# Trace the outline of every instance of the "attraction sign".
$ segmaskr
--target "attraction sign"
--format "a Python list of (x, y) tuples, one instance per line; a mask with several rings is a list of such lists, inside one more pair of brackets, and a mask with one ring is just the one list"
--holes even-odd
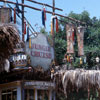
[(52, 46), (51, 45), (52, 43), (48, 37), (41, 33), (38, 33), (37, 37), (31, 37), (31, 48), (29, 48), (30, 43), (28, 42), (26, 42), (26, 54), (30, 56), (31, 64), (32, 67), (42, 67), (45, 71), (49, 69), (50, 65), (54, 58), (54, 50)]

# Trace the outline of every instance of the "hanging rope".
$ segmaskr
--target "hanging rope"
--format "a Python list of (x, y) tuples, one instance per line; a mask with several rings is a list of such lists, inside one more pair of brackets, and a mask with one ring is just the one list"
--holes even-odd
[(14, 24), (16, 24), (16, 8), (14, 8)]
[(24, 21), (24, 34), (26, 34), (26, 21)]

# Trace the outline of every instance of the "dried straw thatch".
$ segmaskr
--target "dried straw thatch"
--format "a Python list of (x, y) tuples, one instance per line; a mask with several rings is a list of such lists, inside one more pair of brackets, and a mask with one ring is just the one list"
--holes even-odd
[[(79, 89), (83, 89), (88, 91), (88, 95), (91, 88), (94, 88), (99, 91), (99, 94), (100, 92), (99, 89), (100, 91), (100, 70), (89, 70), (77, 69), (75, 70), (60, 70), (55, 73), (54, 76), (54, 77), (57, 79), (55, 80), (60, 79), (60, 83), (61, 82), (63, 86), (64, 92), (67, 98), (67, 93), (69, 90), (68, 91), (69, 87), (71, 87), (70, 90), (70, 92), (73, 91), (74, 88), (77, 92)], [(88, 100), (89, 100), (89, 94), (88, 96)]]
[(11, 54), (13, 53), (14, 48), (15, 48), (17, 43), (18, 43), (20, 39), (19, 38), (19, 33), (17, 29), (14, 25), (10, 24), (0, 24), (0, 73), (3, 69), (3, 66), (5, 62), (5, 58), (6, 60), (10, 55)]

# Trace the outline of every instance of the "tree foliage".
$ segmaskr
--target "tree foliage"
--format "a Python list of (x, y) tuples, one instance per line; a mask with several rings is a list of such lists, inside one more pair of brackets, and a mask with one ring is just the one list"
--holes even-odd
[[(87, 56), (87, 60), (88, 68), (90, 68), (94, 66), (95, 66), (96, 62), (95, 64), (95, 59), (97, 56), (100, 57), (100, 44), (99, 46), (100, 40), (100, 19), (98, 19), (95, 17), (91, 18), (89, 13), (87, 11), (83, 11), (81, 14), (77, 14), (73, 12), (70, 12), (68, 15), (68, 16), (78, 20), (82, 21), (86, 23), (87, 27), (85, 31), (84, 40), (84, 47), (85, 55)], [(62, 64), (62, 61), (64, 57), (64, 55), (66, 52), (67, 43), (66, 40), (66, 23), (67, 23), (71, 22), (77, 26), (80, 24), (76, 23), (64, 18), (60, 18), (61, 21), (59, 23), (59, 33), (56, 34), (55, 41), (56, 49), (55, 49), (56, 51), (57, 59), (60, 64)], [(76, 54), (77, 52), (77, 46), (75, 46)]]

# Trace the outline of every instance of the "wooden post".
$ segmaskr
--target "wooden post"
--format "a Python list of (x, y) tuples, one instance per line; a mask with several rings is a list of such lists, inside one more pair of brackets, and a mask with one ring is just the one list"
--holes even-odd
[(1, 91), (0, 89), (0, 100), (1, 100), (1, 95), (2, 97)]
[(27, 100), (29, 100), (29, 89), (27, 89)]
[[(52, 36), (53, 42), (54, 54), (54, 62), (56, 62), (56, 58), (55, 51), (55, 36), (54, 32), (55, 26), (54, 28), (55, 24), (54, 19), (53, 17), (53, 21), (52, 25), (53, 23), (52, 32)], [(53, 10), (52, 8), (53, 12), (52, 14), (54, 17), (55, 13), (55, 0), (53, 0)]]
[(52, 100), (52, 90), (49, 90), (49, 100)]
[(56, 92), (54, 90), (54, 95), (53, 100), (56, 100)]
[[(22, 6), (22, 41), (24, 41), (24, 6)], [(22, 0), (22, 4), (24, 4), (24, 0)]]
[(17, 88), (17, 100), (21, 100), (21, 87), (19, 85)]
[(4, 7), (6, 7), (6, 0), (4, 0), (5, 2), (4, 3)]
[(98, 96), (99, 99), (97, 100), (100, 100), (100, 89), (98, 87), (98, 92), (99, 96), (98, 94), (99, 98)]
[(38, 96), (37, 89), (35, 89), (35, 100), (38, 100)]
[(53, 0), (53, 11), (55, 14), (55, 0)]

